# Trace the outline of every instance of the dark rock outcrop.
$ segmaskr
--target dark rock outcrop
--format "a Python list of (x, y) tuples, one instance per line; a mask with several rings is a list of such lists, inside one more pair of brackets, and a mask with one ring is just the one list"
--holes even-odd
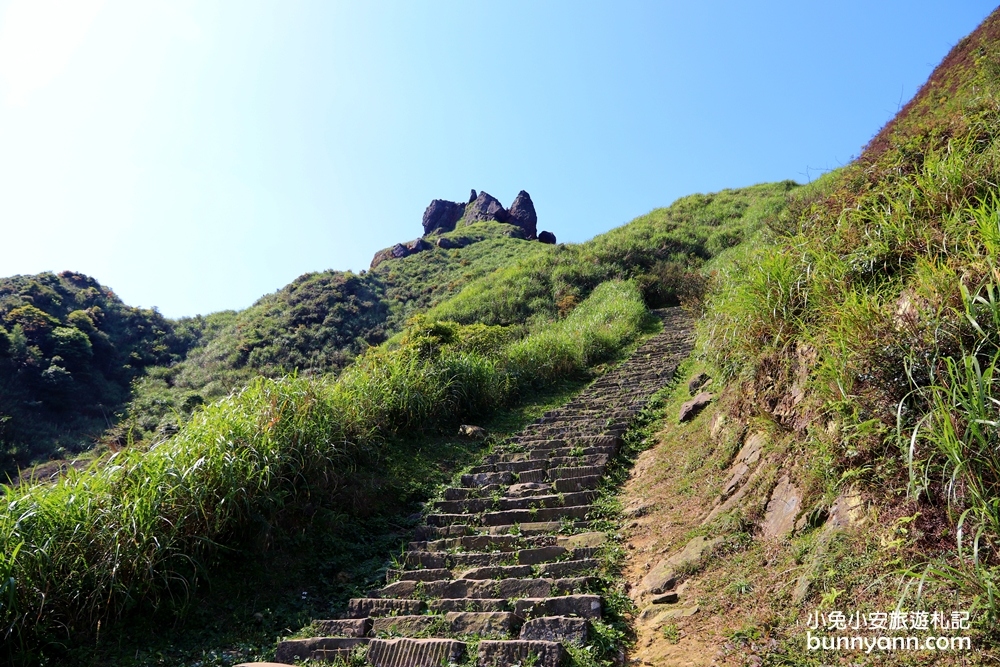
[(398, 259), (429, 249), (434, 246), (422, 239), (418, 239), (404, 244), (396, 244), (390, 248), (384, 249), (376, 253), (371, 262), (370, 269), (373, 269), (381, 263), (389, 259)]
[(476, 190), (471, 188), (470, 193), (470, 197), (468, 201), (468, 203), (472, 203), (473, 202), (477, 199), (478, 195)]
[(510, 207), (508, 214), (508, 223), (522, 228), (526, 234), (526, 238), (533, 239), (536, 237), (537, 225), (537, 215), (529, 194), (525, 191), (521, 190)]
[(543, 243), (552, 244), (557, 244), (556, 236), (552, 233), (548, 231), (543, 231), (538, 234), (537, 240)]
[(481, 192), (475, 200), (465, 206), (464, 220), (465, 224), (471, 224), (482, 221), (486, 221), (507, 222), (508, 218), (507, 210), (503, 207), (497, 199), (485, 192)]
[(422, 222), (425, 236), (435, 231), (449, 232), (453, 230), (465, 211), (467, 205), (445, 200), (435, 199), (429, 205), (424, 213)]

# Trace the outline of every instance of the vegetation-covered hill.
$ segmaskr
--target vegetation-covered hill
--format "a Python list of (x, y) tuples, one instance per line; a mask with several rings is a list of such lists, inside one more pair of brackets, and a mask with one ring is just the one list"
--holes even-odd
[[(668, 663), (708, 654), (719, 664), (815, 664), (835, 661), (868, 664), (993, 664), (996, 659), (1000, 555), (1000, 385), (996, 376), (1000, 351), (1000, 13), (995, 11), (974, 33), (959, 42), (909, 104), (869, 144), (855, 162), (798, 191), (770, 232), (739, 248), (722, 267), (704, 305), (700, 355), (687, 369), (714, 375), (717, 402), (690, 424), (671, 423), (661, 435), (662, 445), (633, 491), (657, 506), (632, 537), (647, 550), (672, 550), (695, 534), (721, 538), (720, 547), (684, 575), (686, 595), (708, 613), (689, 620), (641, 623), (639, 659)], [(971, 637), (971, 650), (819, 651), (806, 646), (804, 622), (808, 612), (839, 610), (861, 616), (903, 610), (907, 620), (899, 633), (868, 627), (849, 634)], [(971, 613), (970, 628), (911, 624), (944, 612)], [(637, 552), (635, 570), (657, 564)], [(822, 624), (812, 632), (830, 639), (837, 631)], [(678, 389), (671, 410), (691, 397)], [(665, 480), (663, 466), (681, 473)]]
[[(0, 628), (9, 633), (6, 647), (28, 662), (53, 642), (87, 636), (112, 619), (187, 609), (173, 606), (222, 565), (277, 544), (279, 554), (301, 552), (301, 527), (323, 519), (327, 538), (345, 539), (359, 516), (402, 509), (425, 494), (447, 467), (413, 478), (422, 450), (466, 419), (484, 420), (562, 385), (586, 378), (620, 355), (649, 326), (645, 308), (684, 299), (696, 304), (704, 284), (697, 271), (781, 213), (793, 182), (688, 197), (584, 244), (553, 246), (507, 237), (501, 224), (485, 223), (460, 228), (454, 235), (480, 234), (480, 241), (459, 249), (429, 249), (414, 257), (386, 261), (363, 275), (331, 272), (306, 276), (241, 313), (221, 313), (174, 324), (191, 347), (185, 359), (146, 370), (123, 423), (135, 445), (84, 471), (70, 471), (54, 484), (9, 488), (1, 517)], [(215, 401), (210, 394), (243, 384), (248, 387)], [(146, 425), (156, 437), (139, 447)], [(298, 378), (267, 379), (297, 369)], [(178, 421), (162, 429), (164, 416)]]
[(164, 366), (181, 360), (198, 338), (198, 328), (177, 326), (155, 311), (126, 307), (115, 294), (90, 277), (68, 271), (57, 275), (49, 273), (0, 279), (0, 473), (16, 461), (27, 461), (60, 448), (74, 453), (88, 447), (111, 423), (130, 398), (130, 382), (152, 366)]

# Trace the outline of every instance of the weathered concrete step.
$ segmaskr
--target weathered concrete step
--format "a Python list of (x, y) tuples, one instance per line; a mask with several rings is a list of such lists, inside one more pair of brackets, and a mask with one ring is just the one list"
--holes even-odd
[(446, 568), (436, 568), (432, 569), (418, 569), (410, 570), (388, 569), (386, 576), (387, 582), (392, 582), (401, 580), (422, 581), (434, 581), (451, 579), (452, 575), (450, 570)]
[(494, 566), (476, 567), (461, 573), (458, 579), (485, 580), (516, 578), (527, 578), (533, 576), (533, 570), (532, 566), (526, 565), (498, 565)]
[(489, 636), (507, 638), (520, 626), (521, 621), (510, 611), (487, 612), (451, 611), (443, 614), (404, 616), (392, 616), (358, 620), (368, 623), (367, 632), (375, 637), (390, 636), (408, 636), (431, 633), (438, 637), (454, 637), (464, 635)]
[(546, 578), (560, 578), (575, 577), (595, 572), (600, 566), (600, 561), (592, 558), (581, 558), (583, 559), (545, 563), (537, 566), (539, 576)]
[(481, 524), (488, 526), (512, 524), (526, 522), (552, 521), (562, 518), (585, 519), (591, 508), (590, 504), (577, 506), (555, 507), (535, 509), (513, 510), (486, 513), (482, 515)]
[(571, 522), (561, 521), (547, 521), (545, 522), (534, 522), (515, 524), (508, 524), (480, 528), (491, 534), (497, 535), (508, 534), (515, 534), (527, 536), (553, 534), (565, 529), (586, 530), (590, 525), (589, 521), (575, 521)]
[(592, 503), (598, 494), (595, 490), (579, 492), (532, 496), (520, 498), (501, 498), (497, 504), (497, 509), (501, 511), (537, 508), (551, 508), (583, 505)]
[(423, 613), (427, 607), (426, 603), (422, 600), (408, 599), (364, 598), (355, 598), (348, 601), (347, 617), (352, 619), (396, 615), (414, 615)]
[(398, 599), (404, 596), (423, 596), (436, 599), (499, 599), (544, 598), (552, 596), (565, 595), (590, 588), (597, 580), (591, 577), (566, 577), (557, 579), (528, 578), (490, 579), (461, 579), (427, 582), (399, 581), (372, 592), (372, 594)]
[(489, 509), (493, 509), (495, 502), (490, 498), (475, 498), (463, 500), (448, 500), (436, 501), (433, 505), (434, 509), (441, 513), (468, 513), (477, 514)]
[(461, 514), (428, 514), (425, 518), (427, 525), (434, 527), (479, 525), (479, 515), (463, 513)]
[(581, 491), (591, 489), (596, 489), (600, 484), (603, 479), (603, 475), (597, 474), (593, 475), (587, 475), (575, 477), (561, 478), (553, 481), (553, 487), (558, 492), (568, 493)]
[(445, 619), (454, 635), (475, 635), (479, 637), (487, 637), (508, 636), (512, 634), (519, 620), (513, 613), (507, 612), (447, 612)]
[(452, 487), (444, 490), (444, 500), (463, 500), (471, 498), (490, 497), (493, 492), (505, 488), (497, 483), (480, 487), (467, 488), (463, 487)]
[(600, 619), (602, 615), (602, 601), (600, 596), (588, 594), (541, 598), (526, 598), (515, 601), (514, 611), (515, 615), (526, 620), (544, 616), (572, 616), (590, 619)]
[(532, 665), (536, 667), (559, 667), (567, 661), (567, 652), (563, 645), (557, 642), (512, 640), (507, 641), (499, 640), (484, 640), (479, 642), (477, 661), (478, 667), (505, 667), (517, 665)]
[(514, 484), (507, 488), (504, 498), (520, 498), (544, 495), (548, 495), (553, 493), (553, 487), (551, 483), (541, 482), (528, 482)]
[(583, 447), (592, 446), (620, 446), (620, 437), (608, 435), (579, 435), (577, 436), (569, 436), (556, 439), (520, 439), (516, 442), (527, 449), (534, 450), (547, 450), (559, 448), (579, 446)]
[(598, 467), (605, 467), (609, 460), (609, 456), (605, 455), (580, 455), (572, 456), (554, 456), (547, 459), (546, 462), (549, 468), (593, 466)]
[(564, 479), (603, 475), (606, 466), (575, 466), (571, 467), (553, 468), (548, 471), (548, 475), (550, 480)]
[(475, 534), (474, 527), (466, 524), (457, 523), (443, 526), (432, 526), (424, 524), (417, 527), (414, 531), (414, 540), (421, 541), (432, 540), (450, 537), (458, 537)]
[(497, 536), (487, 535), (472, 535), (428, 541), (415, 541), (409, 543), (408, 549), (412, 551), (425, 551), (430, 552), (460, 549), (468, 551), (514, 551), (524, 543), (536, 543), (540, 541), (545, 541), (544, 536), (533, 538), (521, 538), (517, 536), (501, 535)]
[(279, 663), (292, 664), (296, 661), (308, 660), (320, 662), (333, 662), (338, 659), (346, 661), (355, 649), (369, 643), (369, 638), (346, 638), (317, 637), (305, 639), (287, 640), (279, 642), (274, 659)]
[(563, 616), (544, 616), (529, 620), (522, 625), (518, 639), (530, 641), (542, 641), (559, 642), (564, 644), (584, 644), (589, 636), (589, 620), (582, 618)]
[(466, 643), (455, 640), (445, 639), (417, 639), (402, 638), (398, 639), (374, 639), (369, 642), (366, 661), (374, 667), (441, 667), (441, 665), (457, 664), (463, 660), (466, 650)]
[(432, 613), (445, 614), (453, 612), (475, 612), (479, 613), (492, 612), (507, 612), (511, 611), (510, 605), (506, 599), (496, 599), (484, 598), (480, 599), (460, 598), (449, 598), (445, 599), (428, 600), (427, 606)]
[(472, 474), (465, 474), (461, 476), (460, 483), (462, 487), (471, 488), (480, 488), (489, 485), (510, 485), (514, 480), (514, 473), (507, 471), (499, 472), (483, 472)]
[(520, 461), (500, 461), (493, 463), (487, 463), (471, 468), (469, 474), (493, 473), (502, 472), (510, 472), (519, 473), (525, 470), (533, 469), (538, 467), (536, 463), (528, 460)]
[(347, 619), (323, 620), (313, 621), (312, 626), (313, 630), (317, 636), (330, 637), (365, 637), (369, 635), (372, 625), (372, 618), (367, 618)]

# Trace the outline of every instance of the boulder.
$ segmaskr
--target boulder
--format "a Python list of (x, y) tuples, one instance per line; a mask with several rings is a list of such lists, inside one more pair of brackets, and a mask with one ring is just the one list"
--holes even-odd
[(429, 249), (434, 246), (422, 239), (418, 239), (404, 244), (398, 243), (391, 247), (380, 251), (374, 255), (369, 269), (373, 269), (384, 261), (391, 259), (398, 259)]
[(538, 234), (537, 240), (543, 243), (550, 244), (557, 244), (556, 236), (552, 233), (548, 231), (543, 231)]
[(708, 374), (701, 372), (691, 378), (688, 383), (689, 394), (692, 396), (696, 395), (700, 389), (710, 382), (711, 378)]
[(507, 222), (508, 218), (508, 213), (497, 199), (485, 192), (481, 192), (476, 199), (465, 206), (464, 217), (465, 224), (472, 224), (476, 222), (485, 221)]
[(445, 200), (435, 199), (429, 204), (424, 213), (422, 222), (425, 235), (438, 231), (448, 232), (454, 230), (457, 222), (462, 216), (465, 211), (466, 205)]
[(461, 425), (459, 428), (459, 435), (472, 440), (485, 440), (488, 434), (485, 428), (473, 425)]
[(706, 406), (715, 398), (712, 394), (706, 392), (702, 392), (682, 405), (679, 411), (678, 421), (682, 423), (692, 419)]
[(472, 203), (473, 202), (477, 199), (478, 195), (476, 190), (471, 188), (470, 192), (470, 196), (468, 202), (468, 203)]
[(521, 190), (516, 197), (508, 212), (508, 220), (509, 224), (515, 225), (523, 229), (528, 239), (533, 239), (536, 237), (537, 217), (536, 212), (529, 194), (525, 191)]

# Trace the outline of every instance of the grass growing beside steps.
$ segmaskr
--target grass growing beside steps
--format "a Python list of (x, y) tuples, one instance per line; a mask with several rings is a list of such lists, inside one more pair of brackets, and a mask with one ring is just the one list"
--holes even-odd
[(460, 420), (487, 418), (499, 408), (515, 405), (528, 395), (573, 378), (584, 378), (591, 366), (610, 360), (641, 333), (649, 317), (635, 283), (610, 281), (601, 285), (566, 318), (515, 341), (498, 327), (419, 321), (394, 349), (374, 349), (335, 381), (292, 377), (279, 380), (258, 379), (246, 389), (200, 411), (177, 435), (144, 451), (131, 447), (83, 472), (73, 471), (53, 484), (6, 488), (0, 510), (1, 575), (0, 626), (8, 659), (27, 663), (36, 660), (44, 646), (77, 645), (99, 635), (100, 627), (127, 616), (159, 614), (184, 615), (193, 591), (237, 554), (260, 553), (277, 536), (306, 532), (312, 517), (321, 510), (350, 517), (362, 515), (357, 487), (407, 451), (402, 441), (413, 435), (433, 434), (456, 427)]

